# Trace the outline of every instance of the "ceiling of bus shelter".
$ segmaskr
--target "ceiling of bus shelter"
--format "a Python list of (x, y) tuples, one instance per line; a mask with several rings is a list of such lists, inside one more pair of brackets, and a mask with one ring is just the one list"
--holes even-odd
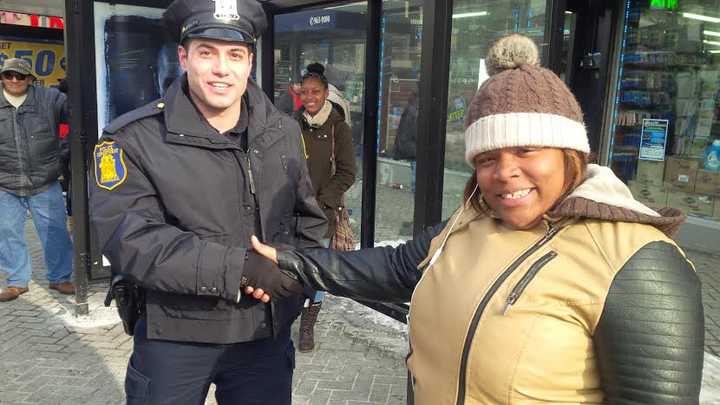
[[(0, 0), (0, 10), (21, 12), (25, 13), (54, 16), (64, 16), (65, 0)], [(308, 5), (318, 5), (324, 3), (332, 3), (332, 1), (314, 0), (259, 0), (263, 3), (267, 3), (275, 9), (280, 9)], [(165, 3), (169, 4), (170, 1), (151, 1), (147, 3)], [(124, 3), (122, 0), (115, 3)], [(340, 4), (349, 2), (337, 2)]]

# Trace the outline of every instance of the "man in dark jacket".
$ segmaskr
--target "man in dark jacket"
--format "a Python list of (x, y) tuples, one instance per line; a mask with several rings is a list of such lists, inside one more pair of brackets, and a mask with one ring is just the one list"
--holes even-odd
[(398, 127), (394, 145), (394, 158), (397, 160), (409, 160), (411, 172), (411, 191), (415, 191), (416, 146), (417, 130), (417, 94), (414, 90), (409, 93), (407, 104), (402, 113)]
[[(254, 43), (266, 26), (264, 10), (256, 0), (175, 0), (162, 18), (180, 44), (177, 56), (186, 73), (175, 81), (162, 99), (115, 119), (106, 129), (94, 153), (96, 179), (91, 191), (91, 221), (113, 270), (139, 285), (144, 292), (144, 311), (134, 328), (134, 350), (128, 366), (125, 386), (128, 404), (203, 404), (210, 384), (215, 384), (219, 404), (290, 404), (295, 351), (290, 340), (290, 325), (299, 313), (304, 298), (299, 284), (249, 248), (250, 236), (254, 234), (271, 243), (299, 246), (318, 246), (326, 231), (326, 221), (313, 196), (297, 123), (276, 109), (249, 76), (252, 67)], [(261, 301), (242, 292), (248, 286), (267, 294)]]
[(74, 288), (71, 282), (72, 272), (72, 244), (67, 230), (65, 205), (59, 178), (61, 171), (61, 161), (67, 158), (66, 144), (60, 141), (58, 134), (59, 123), (66, 121), (66, 109), (65, 96), (57, 90), (35, 86), (30, 64), (24, 59), (12, 58), (5, 61), (0, 72), (2, 87), (0, 94), (0, 235), (0, 269), (8, 271), (7, 288), (0, 293), (0, 302), (12, 301), (27, 292), (32, 272), (30, 255), (25, 241), (24, 230), (27, 210), (31, 212), (33, 221), (44, 250), (49, 287), (64, 294), (74, 294)]

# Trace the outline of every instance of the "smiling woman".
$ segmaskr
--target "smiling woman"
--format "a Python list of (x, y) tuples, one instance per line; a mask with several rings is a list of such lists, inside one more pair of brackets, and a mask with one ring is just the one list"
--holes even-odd
[(398, 302), (411, 300), (409, 325), (411, 350), (407, 360), (417, 405), (575, 403), (698, 404), (702, 368), (704, 324), (699, 281), (690, 262), (670, 237), (685, 217), (677, 210), (669, 208), (656, 212), (635, 200), (625, 185), (607, 168), (587, 163), (588, 141), (579, 104), (562, 80), (551, 71), (538, 66), (538, 51), (531, 39), (515, 34), (497, 40), (486, 56), (489, 77), (477, 91), (469, 107), (465, 136), (465, 161), (475, 170), (465, 190), (466, 201), (450, 219), (402, 246), (344, 253), (315, 249), (278, 252), (254, 241), (255, 248), (310, 286), (353, 298)]
[(536, 226), (542, 218), (542, 215), (552, 207), (564, 192), (565, 172), (556, 168), (564, 166), (564, 155), (560, 149), (532, 148), (508, 148), (481, 153), (474, 160), (476, 171), (475, 179), (485, 201), (495, 214), (506, 224), (516, 229), (527, 229)]
[[(338, 226), (337, 220), (346, 208), (344, 195), (354, 182), (357, 171), (355, 161), (351, 130), (342, 114), (342, 107), (329, 100), (329, 83), (324, 74), (325, 68), (319, 63), (313, 63), (307, 66), (307, 71), (302, 79), (301, 95), (302, 107), (294, 113), (294, 117), (300, 124), (310, 178), (318, 202), (328, 220), (328, 229), (325, 237), (330, 241), (330, 246), (336, 246), (333, 242)], [(298, 349), (303, 352), (314, 349), (314, 337), (313, 330), (324, 296), (323, 291), (313, 294), (313, 304), (304, 309), (301, 316), (300, 332)]]
[[(552, 197), (544, 200), (545, 204), (533, 206), (524, 206), (528, 209), (536, 208), (534, 214), (529, 214), (529, 218), (536, 224), (544, 213), (550, 210), (558, 201), (562, 201), (569, 193), (583, 182), (586, 175), (588, 163), (588, 155), (572, 149), (560, 149), (562, 162), (550, 162), (542, 161), (539, 166), (532, 165), (530, 166), (551, 169), (549, 175), (555, 177), (554, 184), (558, 181), (557, 176), (562, 176), (563, 182), (561, 189), (561, 193), (554, 198)], [(484, 198), (475, 199), (470, 198), (479, 185), (481, 174), (483, 179), (492, 176), (491, 169), (497, 165), (491, 155), (496, 154), (502, 154), (501, 150), (479, 155), (473, 161), (476, 171), (476, 175), (470, 177), (465, 188), (465, 199), (478, 211), (493, 211)], [(556, 156), (557, 149), (522, 148), (509, 148), (503, 153), (508, 154), (516, 154), (521, 162), (533, 157), (546, 159), (548, 154)], [(506, 197), (529, 202), (524, 197), (528, 196), (534, 187), (529, 187)], [(537, 175), (536, 170), (531, 170), (533, 175)], [(499, 213), (498, 209), (496, 207), (494, 212)], [(563, 170), (556, 170), (561, 166)], [(506, 217), (506, 221), (512, 219)], [(515, 226), (520, 229), (523, 226)], [(490, 158), (490, 162), (485, 160)]]

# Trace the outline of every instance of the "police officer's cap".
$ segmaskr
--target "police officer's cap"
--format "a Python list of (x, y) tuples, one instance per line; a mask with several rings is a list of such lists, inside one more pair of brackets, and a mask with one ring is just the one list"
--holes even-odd
[(179, 43), (191, 38), (203, 38), (244, 43), (254, 45), (258, 37), (263, 33), (267, 26), (266, 16), (261, 4), (255, 0), (174, 0), (163, 14), (163, 23), (175, 40)]

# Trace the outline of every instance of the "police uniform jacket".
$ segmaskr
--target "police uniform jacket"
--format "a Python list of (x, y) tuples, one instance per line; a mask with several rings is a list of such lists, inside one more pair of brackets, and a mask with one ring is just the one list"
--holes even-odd
[(187, 95), (187, 80), (184, 75), (170, 86), (164, 98), (119, 117), (106, 128), (100, 143), (95, 148), (95, 179), (91, 192), (91, 220), (103, 251), (110, 261), (113, 271), (126, 276), (143, 287), (146, 297), (147, 337), (153, 339), (227, 344), (264, 338), (285, 330), (299, 313), (303, 297), (273, 298), (269, 305), (239, 293), (250, 235), (255, 234), (267, 243), (317, 247), (326, 230), (326, 221), (314, 198), (301, 145), (300, 129), (295, 121), (275, 109), (258, 86), (250, 81), (243, 102), (243, 116), (247, 124), (247, 151), (230, 136), (219, 134), (199, 113)]

